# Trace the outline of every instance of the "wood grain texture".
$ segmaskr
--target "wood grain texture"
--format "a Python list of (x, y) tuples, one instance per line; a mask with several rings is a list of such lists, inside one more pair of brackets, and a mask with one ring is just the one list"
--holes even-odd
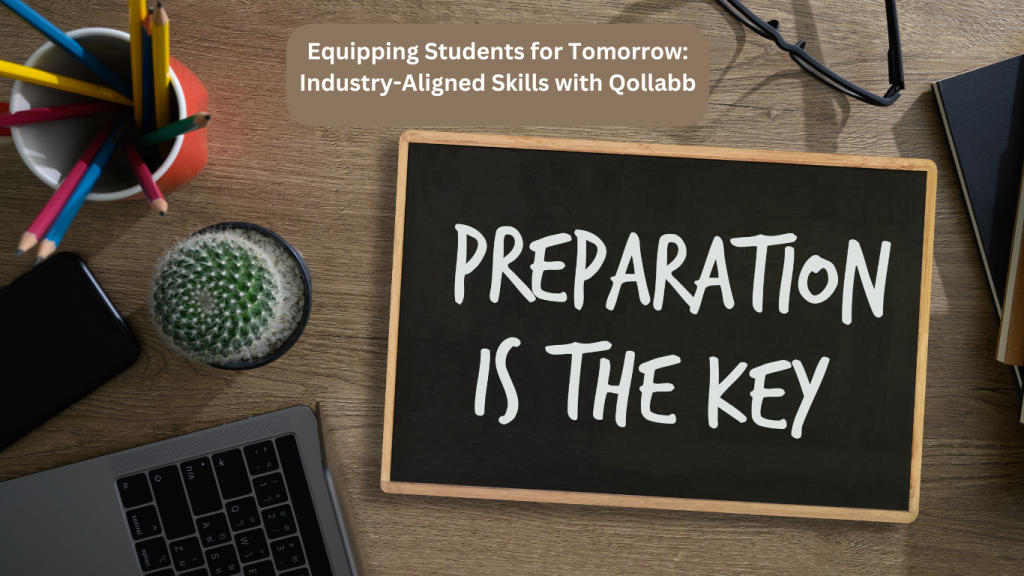
[[(898, 5), (908, 88), (894, 106), (880, 109), (847, 99), (813, 79), (773, 45), (745, 29), (711, 0), (599, 0), (590, 2), (409, 0), (350, 2), (311, 0), (177, 0), (167, 7), (175, 22), (171, 52), (194, 71), (210, 92), (209, 166), (195, 181), (170, 197), (172, 216), (153, 218), (143, 202), (87, 203), (61, 247), (82, 255), (141, 341), (142, 354), (135, 365), (0, 454), (0, 481), (291, 405), (322, 400), (333, 416), (332, 434), (344, 464), (360, 544), (370, 575), (619, 574), (1010, 574), (1024, 566), (1024, 430), (1019, 421), (1021, 397), (1010, 368), (993, 360), (998, 322), (930, 82), (1024, 53), (1024, 6), (1017, 0), (900, 0)], [(469, 132), (931, 159), (938, 168), (927, 386), (919, 518), (908, 525), (394, 495), (381, 492), (380, 481), (398, 138), (408, 128), (305, 128), (287, 116), (284, 87), (286, 42), (294, 29), (312, 23), (691, 23), (705, 33), (711, 47), (711, 103), (702, 122), (686, 128), (465, 128)], [(245, 220), (273, 228), (303, 253), (314, 277), (313, 310), (305, 335), (285, 357), (257, 371), (236, 374), (187, 363), (159, 344), (144, 309), (150, 271), (162, 251), (194, 230), (225, 220)], [(765, 19), (778, 18), (786, 38), (805, 39), (812, 55), (854, 81), (880, 92), (887, 87), (885, 18), (881, 1), (749, 0), (746, 4)], [(29, 270), (31, 261), (11, 257), (18, 238), (50, 193), (24, 166), (9, 139), (0, 139), (0, 247), (0, 286)], [(84, 26), (126, 27), (128, 10), (122, 1), (33, 0), (33, 7), (65, 31)], [(0, 59), (22, 62), (43, 42), (37, 33), (5, 12), (0, 15)], [(0, 95), (9, 94), (11, 82), (0, 79)]]
[[(924, 405), (926, 390), (927, 353), (937, 172), (936, 164), (932, 160), (849, 155), (600, 141), (409, 130), (400, 135), (391, 300), (381, 475), (381, 488), (388, 493), (646, 508), (814, 518), (910, 523), (919, 513), (920, 473), (922, 456)], [(398, 352), (402, 267), (408, 163), (409, 143), (663, 157), (913, 171), (926, 172), (924, 216), (919, 319), (908, 511), (900, 511), (854, 508), (723, 501), (597, 493), (568, 492), (479, 486), (461, 486), (391, 481), (391, 473)]]

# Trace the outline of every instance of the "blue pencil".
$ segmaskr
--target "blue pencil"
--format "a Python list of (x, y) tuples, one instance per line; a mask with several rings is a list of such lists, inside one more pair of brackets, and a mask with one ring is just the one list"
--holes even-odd
[(129, 126), (133, 121), (133, 113), (125, 112), (97, 152), (79, 183), (46, 234), (45, 239), (40, 243), (35, 264), (39, 263), (54, 252), (111, 158), (114, 152), (123, 140)]
[(132, 99), (132, 90), (131, 85), (77, 42), (20, 0), (0, 0), (0, 3), (41, 33), (52, 42), (99, 76), (112, 87), (128, 99)]
[(143, 96), (143, 134), (149, 133), (156, 129), (153, 71), (152, 46), (152, 39), (150, 34), (145, 29), (143, 25), (142, 40), (142, 71), (143, 81), (142, 88)]

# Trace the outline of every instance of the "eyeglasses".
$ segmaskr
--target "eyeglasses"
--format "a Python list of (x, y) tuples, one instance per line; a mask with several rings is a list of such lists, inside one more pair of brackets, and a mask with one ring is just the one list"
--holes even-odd
[(899, 98), (901, 90), (905, 88), (901, 47), (895, 4), (895, 0), (885, 0), (888, 28), (889, 47), (888, 54), (888, 66), (890, 87), (884, 96), (879, 96), (848, 81), (824, 66), (804, 50), (805, 40), (792, 45), (783, 39), (779, 31), (780, 24), (777, 20), (763, 21), (737, 0), (718, 0), (721, 5), (745, 25), (759, 35), (774, 42), (779, 48), (788, 53), (793, 61), (820, 81), (851, 97), (866, 103), (882, 106), (889, 106)]

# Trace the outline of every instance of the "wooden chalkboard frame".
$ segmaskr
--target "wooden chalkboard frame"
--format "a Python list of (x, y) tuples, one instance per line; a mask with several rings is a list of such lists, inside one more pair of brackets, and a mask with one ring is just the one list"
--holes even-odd
[[(918, 515), (922, 451), (927, 351), (937, 177), (937, 168), (931, 160), (668, 145), (417, 131), (407, 131), (400, 137), (391, 297), (381, 482), (381, 488), (385, 493), (645, 508), (906, 523), (912, 522)], [(416, 483), (391, 481), (392, 450), (405, 213), (408, 153), (410, 143), (487, 147), (740, 161), (926, 172), (926, 201), (921, 270), (920, 302), (911, 471), (909, 491), (909, 510), (903, 511), (678, 498)]]

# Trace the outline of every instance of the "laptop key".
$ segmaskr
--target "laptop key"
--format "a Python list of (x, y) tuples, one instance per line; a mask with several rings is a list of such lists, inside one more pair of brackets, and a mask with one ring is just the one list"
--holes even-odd
[(227, 503), (227, 508), (228, 516), (231, 527), (235, 531), (240, 531), (260, 525), (259, 513), (257, 509), (255, 500), (250, 497)]
[(242, 453), (238, 448), (214, 455), (212, 463), (219, 483), (222, 497), (227, 500), (247, 495), (252, 492)]
[(160, 534), (161, 530), (155, 506), (150, 505), (127, 512), (126, 517), (133, 539), (137, 540), (153, 536)]
[(298, 537), (293, 537), (275, 542), (271, 546), (275, 563), (278, 570), (284, 570), (297, 567), (305, 564), (305, 559), (302, 550), (301, 544)]
[(246, 563), (266, 558), (270, 555), (265, 537), (262, 530), (257, 529), (246, 532), (235, 534), (234, 539), (238, 553), (242, 562)]
[(180, 465), (182, 475), (192, 508), (193, 514), (198, 516), (220, 510), (222, 506), (218, 492), (213, 470), (209, 459), (205, 457), (185, 462)]
[[(281, 576), (310, 576), (308, 571), (305, 567), (294, 571), (290, 571), (286, 573), (282, 573)], [(186, 574), (181, 576), (187, 576)]]
[(160, 568), (164, 568), (171, 565), (171, 560), (164, 539), (160, 537), (150, 539), (140, 542), (135, 545), (138, 558), (143, 571), (148, 572)]
[(275, 576), (275, 570), (273, 564), (270, 560), (268, 560), (258, 563), (245, 566), (242, 571), (243, 576)]
[[(209, 572), (204, 568), (196, 570), (179, 574), (179, 576), (209, 576)], [(155, 574), (151, 576), (156, 576)]]
[(155, 572), (147, 576), (174, 576), (174, 572), (173, 569), (167, 568), (169, 569), (158, 571), (160, 572)]
[(244, 447), (246, 460), (250, 474), (254, 476), (270, 471), (277, 470), (279, 466), (276, 453), (270, 440)]
[(170, 551), (175, 569), (180, 571), (200, 567), (204, 564), (203, 555), (199, 540), (195, 537), (170, 543)]
[(123, 507), (127, 509), (152, 502), (152, 496), (144, 473), (140, 473), (117, 480), (117, 485)]
[(206, 555), (208, 566), (211, 576), (222, 576), (240, 573), (241, 569), (234, 547), (230, 545), (226, 545), (221, 547), (207, 550)]
[(184, 490), (177, 466), (171, 465), (149, 472), (149, 478), (166, 535), (168, 539), (175, 539), (194, 534), (196, 530), (192, 520)]
[(197, 519), (200, 539), (204, 547), (208, 547), (229, 542), (231, 537), (227, 519), (223, 513), (218, 513), (213, 515)]
[(274, 539), (295, 533), (296, 529), (294, 518), (291, 509), (288, 505), (283, 505), (279, 507), (263, 510), (262, 515), (265, 531), (270, 539)]
[(265, 507), (281, 503), (287, 501), (287, 492), (285, 488), (283, 476), (279, 473), (275, 473), (257, 478), (253, 481), (258, 503), (261, 507)]

